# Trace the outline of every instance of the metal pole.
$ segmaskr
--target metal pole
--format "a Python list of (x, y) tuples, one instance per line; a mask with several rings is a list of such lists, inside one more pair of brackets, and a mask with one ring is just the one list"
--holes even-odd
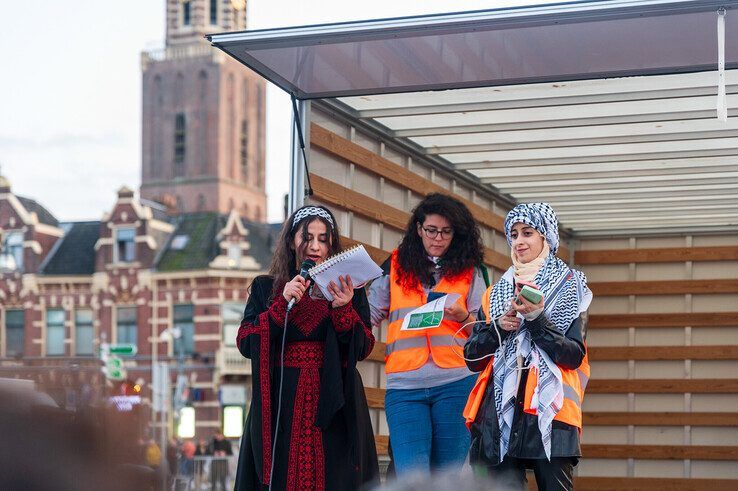
[[(305, 196), (305, 166), (300, 145), (300, 140), (296, 131), (295, 115), (292, 113), (291, 138), (291, 153), (290, 182), (288, 206), (288, 214), (292, 213), (304, 204)], [(309, 155), (309, 135), (310, 101), (304, 100), (298, 100), (298, 109), (300, 116), (301, 127), (306, 145), (306, 154)]]
[[(177, 353), (177, 387), (179, 384), (179, 379), (183, 372), (183, 355), (182, 351), (183, 337), (181, 327), (178, 333), (180, 333), (179, 337), (173, 337)], [(180, 417), (180, 401), (173, 401), (173, 434), (177, 434)]]
[(161, 468), (163, 472), (161, 477), (162, 481), (162, 490), (167, 489), (167, 478), (169, 473), (176, 475), (176, 469), (168, 469), (168, 446), (166, 426), (167, 400), (168, 400), (167, 393), (169, 384), (163, 380), (164, 376), (168, 377), (168, 372), (164, 367), (165, 363), (161, 362), (159, 369), (163, 392), (160, 394), (161, 406), (160, 416), (161, 420), (160, 433), (160, 449), (163, 456)]
[[(152, 288), (152, 305), (153, 309), (152, 318), (152, 344), (153, 346), (151, 367), (152, 365), (151, 380), (152, 401), (151, 414), (151, 419), (152, 435), (155, 439), (156, 431), (156, 422), (157, 418), (156, 409), (153, 403), (153, 393), (155, 389), (154, 384), (154, 368), (158, 362), (158, 324), (157, 320), (158, 312), (158, 301), (157, 282), (154, 278)], [(164, 448), (161, 448), (162, 452), (164, 452)]]

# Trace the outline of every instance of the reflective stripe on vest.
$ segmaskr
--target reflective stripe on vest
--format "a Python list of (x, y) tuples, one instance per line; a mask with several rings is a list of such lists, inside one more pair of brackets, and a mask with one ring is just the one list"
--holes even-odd
[[(401, 331), (403, 320), (409, 312), (426, 303), (428, 297), (422, 289), (407, 290), (397, 284), (398, 272), (397, 251), (394, 251), (391, 258), (390, 277), (390, 293), (389, 320), (385, 358), (385, 367), (387, 374), (418, 369), (432, 356), (434, 362), (441, 368), (452, 368), (465, 367), (462, 346), (468, 336), (464, 330), (456, 335), (459, 346), (454, 342), (454, 334), (462, 325), (458, 322), (445, 318), (439, 327), (429, 329)], [(474, 270), (470, 269), (452, 280), (442, 278), (433, 290), (445, 293), (458, 293), (461, 297), (458, 302), (465, 308), (471, 286)]]
[[(432, 335), (427, 338), (425, 336), (421, 337), (402, 338), (386, 345), (385, 353), (386, 357), (395, 351), (405, 349), (422, 347), (426, 347), (429, 341), (433, 347), (452, 346), (457, 346), (452, 335)], [(463, 345), (461, 341), (458, 343)]]
[(580, 380), (580, 385), (583, 391), (585, 390), (589, 380), (589, 374), (587, 373), (585, 374), (581, 367), (576, 370)]
[(570, 399), (575, 405), (581, 409), (581, 401), (579, 395), (575, 389), (567, 384), (563, 384), (563, 394), (565, 399)]
[(399, 320), (403, 320), (406, 315), (413, 310), (418, 307), (405, 307), (403, 308), (399, 308), (394, 310), (389, 313), (388, 319), (390, 323)]
[[(559, 366), (562, 375), (563, 397), (563, 402), (562, 407), (554, 417), (555, 420), (574, 426), (581, 429), (582, 427), (582, 403), (585, 391), (586, 385), (589, 379), (590, 368), (587, 354), (577, 369), (573, 370), (564, 368)], [(524, 411), (531, 414), (535, 414), (538, 412), (531, 405), (533, 394), (538, 383), (538, 378), (535, 370), (531, 370), (528, 376), (525, 389)]]

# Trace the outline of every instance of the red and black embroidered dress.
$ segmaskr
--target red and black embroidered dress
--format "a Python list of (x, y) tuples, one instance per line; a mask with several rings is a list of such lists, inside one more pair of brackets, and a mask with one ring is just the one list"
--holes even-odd
[[(356, 364), (371, 352), (375, 339), (369, 327), (369, 308), (364, 289), (356, 289), (352, 303), (334, 310), (328, 301), (304, 296), (289, 313), (284, 361), (284, 381), (282, 391), (282, 406), (275, 452), (273, 486), (274, 490), (353, 490), (378, 481), (378, 468), (375, 444), (364, 389)], [(255, 278), (236, 341), (241, 353), (252, 362), (252, 401), (242, 440), (235, 490), (267, 489), (272, 463), (272, 443), (276, 424), (279, 384), (281, 343), (287, 303), (279, 292), (272, 298), (273, 281), (269, 276)]]

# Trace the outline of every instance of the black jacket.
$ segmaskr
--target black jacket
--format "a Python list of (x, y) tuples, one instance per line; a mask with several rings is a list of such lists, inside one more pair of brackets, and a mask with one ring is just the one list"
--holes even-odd
[[(565, 334), (546, 318), (545, 313), (541, 315), (533, 321), (525, 321), (521, 327), (530, 331), (532, 341), (541, 349), (559, 366), (570, 369), (577, 369), (585, 356), (586, 313), (574, 320)], [(494, 401), (494, 385), (490, 379), (482, 405), (472, 426), (472, 442), (470, 452), (470, 461), (497, 465), (502, 459), (499, 449), (500, 433)], [(523, 412), (524, 394), (528, 371), (526, 370), (521, 373), (521, 379), (518, 389), (516, 408), (509, 442), (508, 455), (523, 459), (546, 459), (536, 416)], [(581, 457), (579, 431), (576, 427), (557, 421), (552, 422), (552, 434), (551, 457)], [(494, 352), (499, 346), (498, 338), (491, 324), (477, 324), (464, 349), (466, 359), (475, 359)], [(470, 370), (477, 372), (484, 370), (490, 358), (484, 360), (466, 363)], [(511, 332), (499, 329), (503, 341)]]

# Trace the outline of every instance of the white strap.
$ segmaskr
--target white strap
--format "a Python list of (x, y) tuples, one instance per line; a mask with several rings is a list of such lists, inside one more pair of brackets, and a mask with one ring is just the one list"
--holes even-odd
[(725, 77), (725, 25), (726, 11), (723, 7), (718, 10), (717, 25), (718, 57), (718, 84), (717, 107), (717, 117), (719, 121), (727, 122), (727, 103)]

